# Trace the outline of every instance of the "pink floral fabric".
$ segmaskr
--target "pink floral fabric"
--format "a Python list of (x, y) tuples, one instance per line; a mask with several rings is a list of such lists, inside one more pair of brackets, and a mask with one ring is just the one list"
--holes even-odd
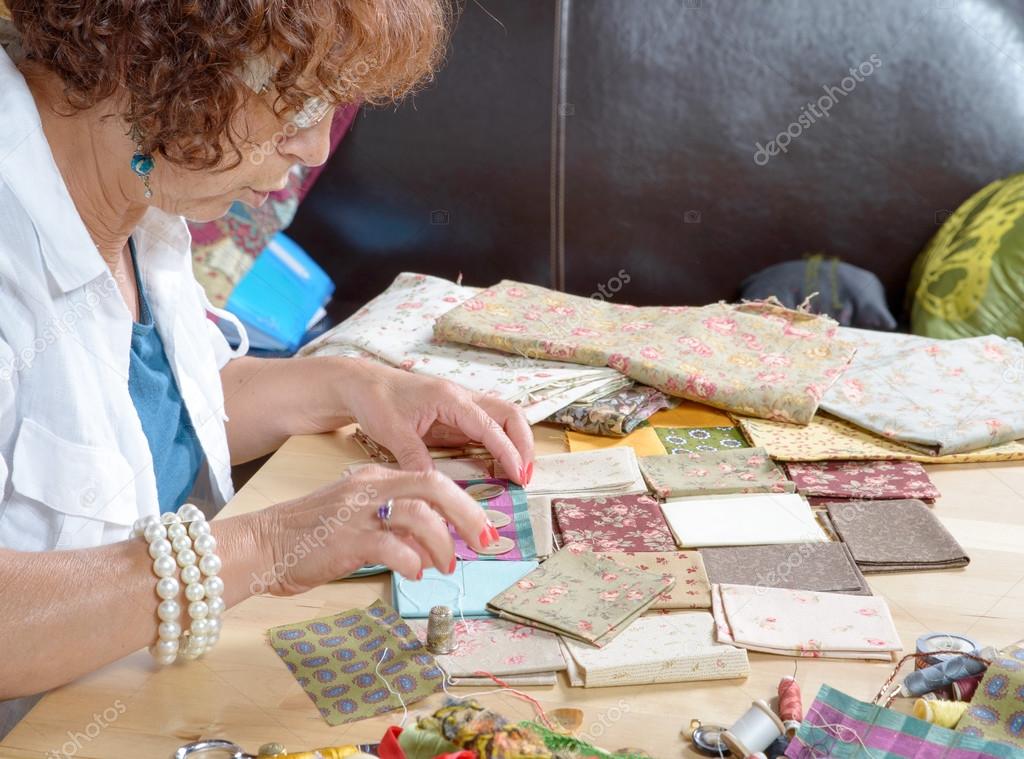
[(860, 596), (740, 585), (714, 584), (712, 598), (718, 641), (761, 652), (803, 657), (846, 658), (891, 660), (894, 653), (903, 650), (886, 601), (878, 596)]
[(940, 495), (923, 466), (918, 462), (877, 460), (879, 461), (833, 461), (800, 463), (794, 462), (785, 465), (788, 474), (795, 484), (798, 492), (811, 498), (832, 499), (887, 499), (914, 498), (931, 502)]
[[(452, 654), (435, 656), (437, 663), (450, 678), (472, 677), (478, 672), (483, 671), (500, 677), (561, 671), (566, 667), (557, 636), (552, 633), (502, 619), (457, 619), (454, 626), (456, 647)], [(426, 642), (427, 619), (409, 620), (409, 625), (419, 640)]]
[(573, 544), (556, 553), (539, 567), (493, 598), (488, 605), (488, 610), (503, 618), (560, 634), (599, 646), (609, 642), (647, 609), (666, 588), (661, 576), (621, 565), (606, 557), (594, 553), (586, 546)]
[(433, 331), (441, 339), (528, 356), (594, 366), (609, 366), (638, 381), (674, 395), (743, 414), (804, 424), (811, 420), (823, 396), (851, 360), (854, 347), (836, 338), (837, 323), (826, 317), (790, 310), (774, 303), (716, 304), (700, 307), (633, 307), (574, 296), (523, 283), (503, 281), (447, 312), (437, 320)]
[(557, 526), (559, 543), (563, 545), (574, 543), (585, 545), (597, 552), (626, 552), (675, 551), (676, 545), (659, 504), (646, 494), (586, 498), (557, 498), (553, 500), (554, 521)]
[(671, 551), (667, 552), (636, 552), (610, 553), (605, 555), (617, 563), (647, 572), (661, 575), (665, 590), (660, 594), (652, 605), (651, 609), (707, 609), (711, 607), (710, 584), (701, 553), (694, 551)]

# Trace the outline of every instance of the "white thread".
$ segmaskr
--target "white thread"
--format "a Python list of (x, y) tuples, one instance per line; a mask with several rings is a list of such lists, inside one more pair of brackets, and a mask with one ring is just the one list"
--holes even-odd
[(389, 649), (386, 645), (380, 660), (375, 668), (375, 673), (385, 684), (389, 692), (398, 698), (403, 710), (403, 718), (398, 726), (404, 729), (409, 713), (407, 705), (399, 692), (393, 689), (391, 685), (380, 673), (380, 667), (384, 660)]
[[(873, 756), (870, 750), (866, 745), (858, 733), (849, 726), (837, 723), (830, 723), (826, 722), (822, 714), (812, 706), (808, 710), (808, 716), (812, 713), (816, 714), (823, 724), (818, 725), (811, 725), (820, 729), (827, 734), (830, 729), (834, 731), (834, 735), (829, 734), (829, 737), (842, 743), (847, 744), (855, 742), (851, 739), (845, 739), (840, 735), (842, 730), (848, 731), (860, 746), (860, 747), (869, 758)], [(809, 746), (809, 748), (814, 755), (818, 756), (816, 746)], [(827, 753), (820, 756), (827, 757)]]

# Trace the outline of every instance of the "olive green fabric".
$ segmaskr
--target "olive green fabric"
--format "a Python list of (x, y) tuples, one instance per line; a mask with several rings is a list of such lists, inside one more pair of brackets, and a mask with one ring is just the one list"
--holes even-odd
[(990, 183), (966, 201), (944, 223), (914, 264), (907, 293), (911, 316), (911, 328), (915, 334), (938, 338), (959, 338), (992, 334), (1008, 337), (1024, 338), (1024, 173)]

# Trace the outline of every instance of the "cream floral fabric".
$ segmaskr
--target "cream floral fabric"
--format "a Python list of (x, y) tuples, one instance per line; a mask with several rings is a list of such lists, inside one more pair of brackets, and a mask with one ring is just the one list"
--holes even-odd
[(783, 470), (768, 457), (763, 448), (745, 448), (744, 449), (641, 457), (639, 461), (642, 473), (652, 492), (663, 498), (688, 496), (763, 492), (790, 493), (795, 491), (794, 483), (787, 479)]
[(808, 425), (804, 426), (746, 417), (736, 418), (740, 428), (753, 445), (764, 448), (773, 459), (780, 461), (868, 460), (905, 460), (939, 464), (1024, 460), (1024, 443), (1016, 441), (965, 453), (945, 455), (931, 455), (860, 429), (848, 422), (819, 413)]
[(635, 307), (608, 303), (505, 280), (462, 303), (438, 319), (434, 332), (439, 338), (534, 358), (568, 361), (589, 366), (609, 366), (638, 381), (678, 396), (748, 415), (802, 423), (810, 421), (824, 393), (848, 365), (854, 348), (836, 337), (837, 323), (825, 317), (789, 310), (771, 303), (717, 304), (701, 307)]
[(791, 656), (890, 660), (894, 653), (903, 649), (885, 600), (876, 596), (861, 596), (738, 585), (714, 584), (711, 590), (718, 641), (757, 651)]
[(599, 649), (569, 639), (564, 642), (570, 661), (570, 683), (575, 686), (593, 687), (715, 680), (747, 677), (750, 671), (746, 650), (715, 642), (713, 616), (705, 611), (645, 616), (635, 621), (619, 636), (604, 647)]

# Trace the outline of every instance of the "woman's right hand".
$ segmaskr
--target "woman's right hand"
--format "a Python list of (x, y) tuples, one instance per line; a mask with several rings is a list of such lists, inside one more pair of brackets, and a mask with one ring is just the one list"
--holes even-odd
[[(436, 472), (404, 472), (371, 465), (344, 476), (339, 480), (304, 497), (265, 509), (260, 515), (260, 541), (272, 562), (262, 577), (253, 577), (250, 592), (293, 595), (345, 576), (366, 564), (382, 564), (409, 579), (417, 579), (428, 566), (449, 574), (455, 569), (454, 543), (447, 524), (451, 524), (472, 549), (484, 548), (499, 536), (478, 504), (449, 478)], [(378, 508), (393, 499), (389, 532), (378, 515)]]

